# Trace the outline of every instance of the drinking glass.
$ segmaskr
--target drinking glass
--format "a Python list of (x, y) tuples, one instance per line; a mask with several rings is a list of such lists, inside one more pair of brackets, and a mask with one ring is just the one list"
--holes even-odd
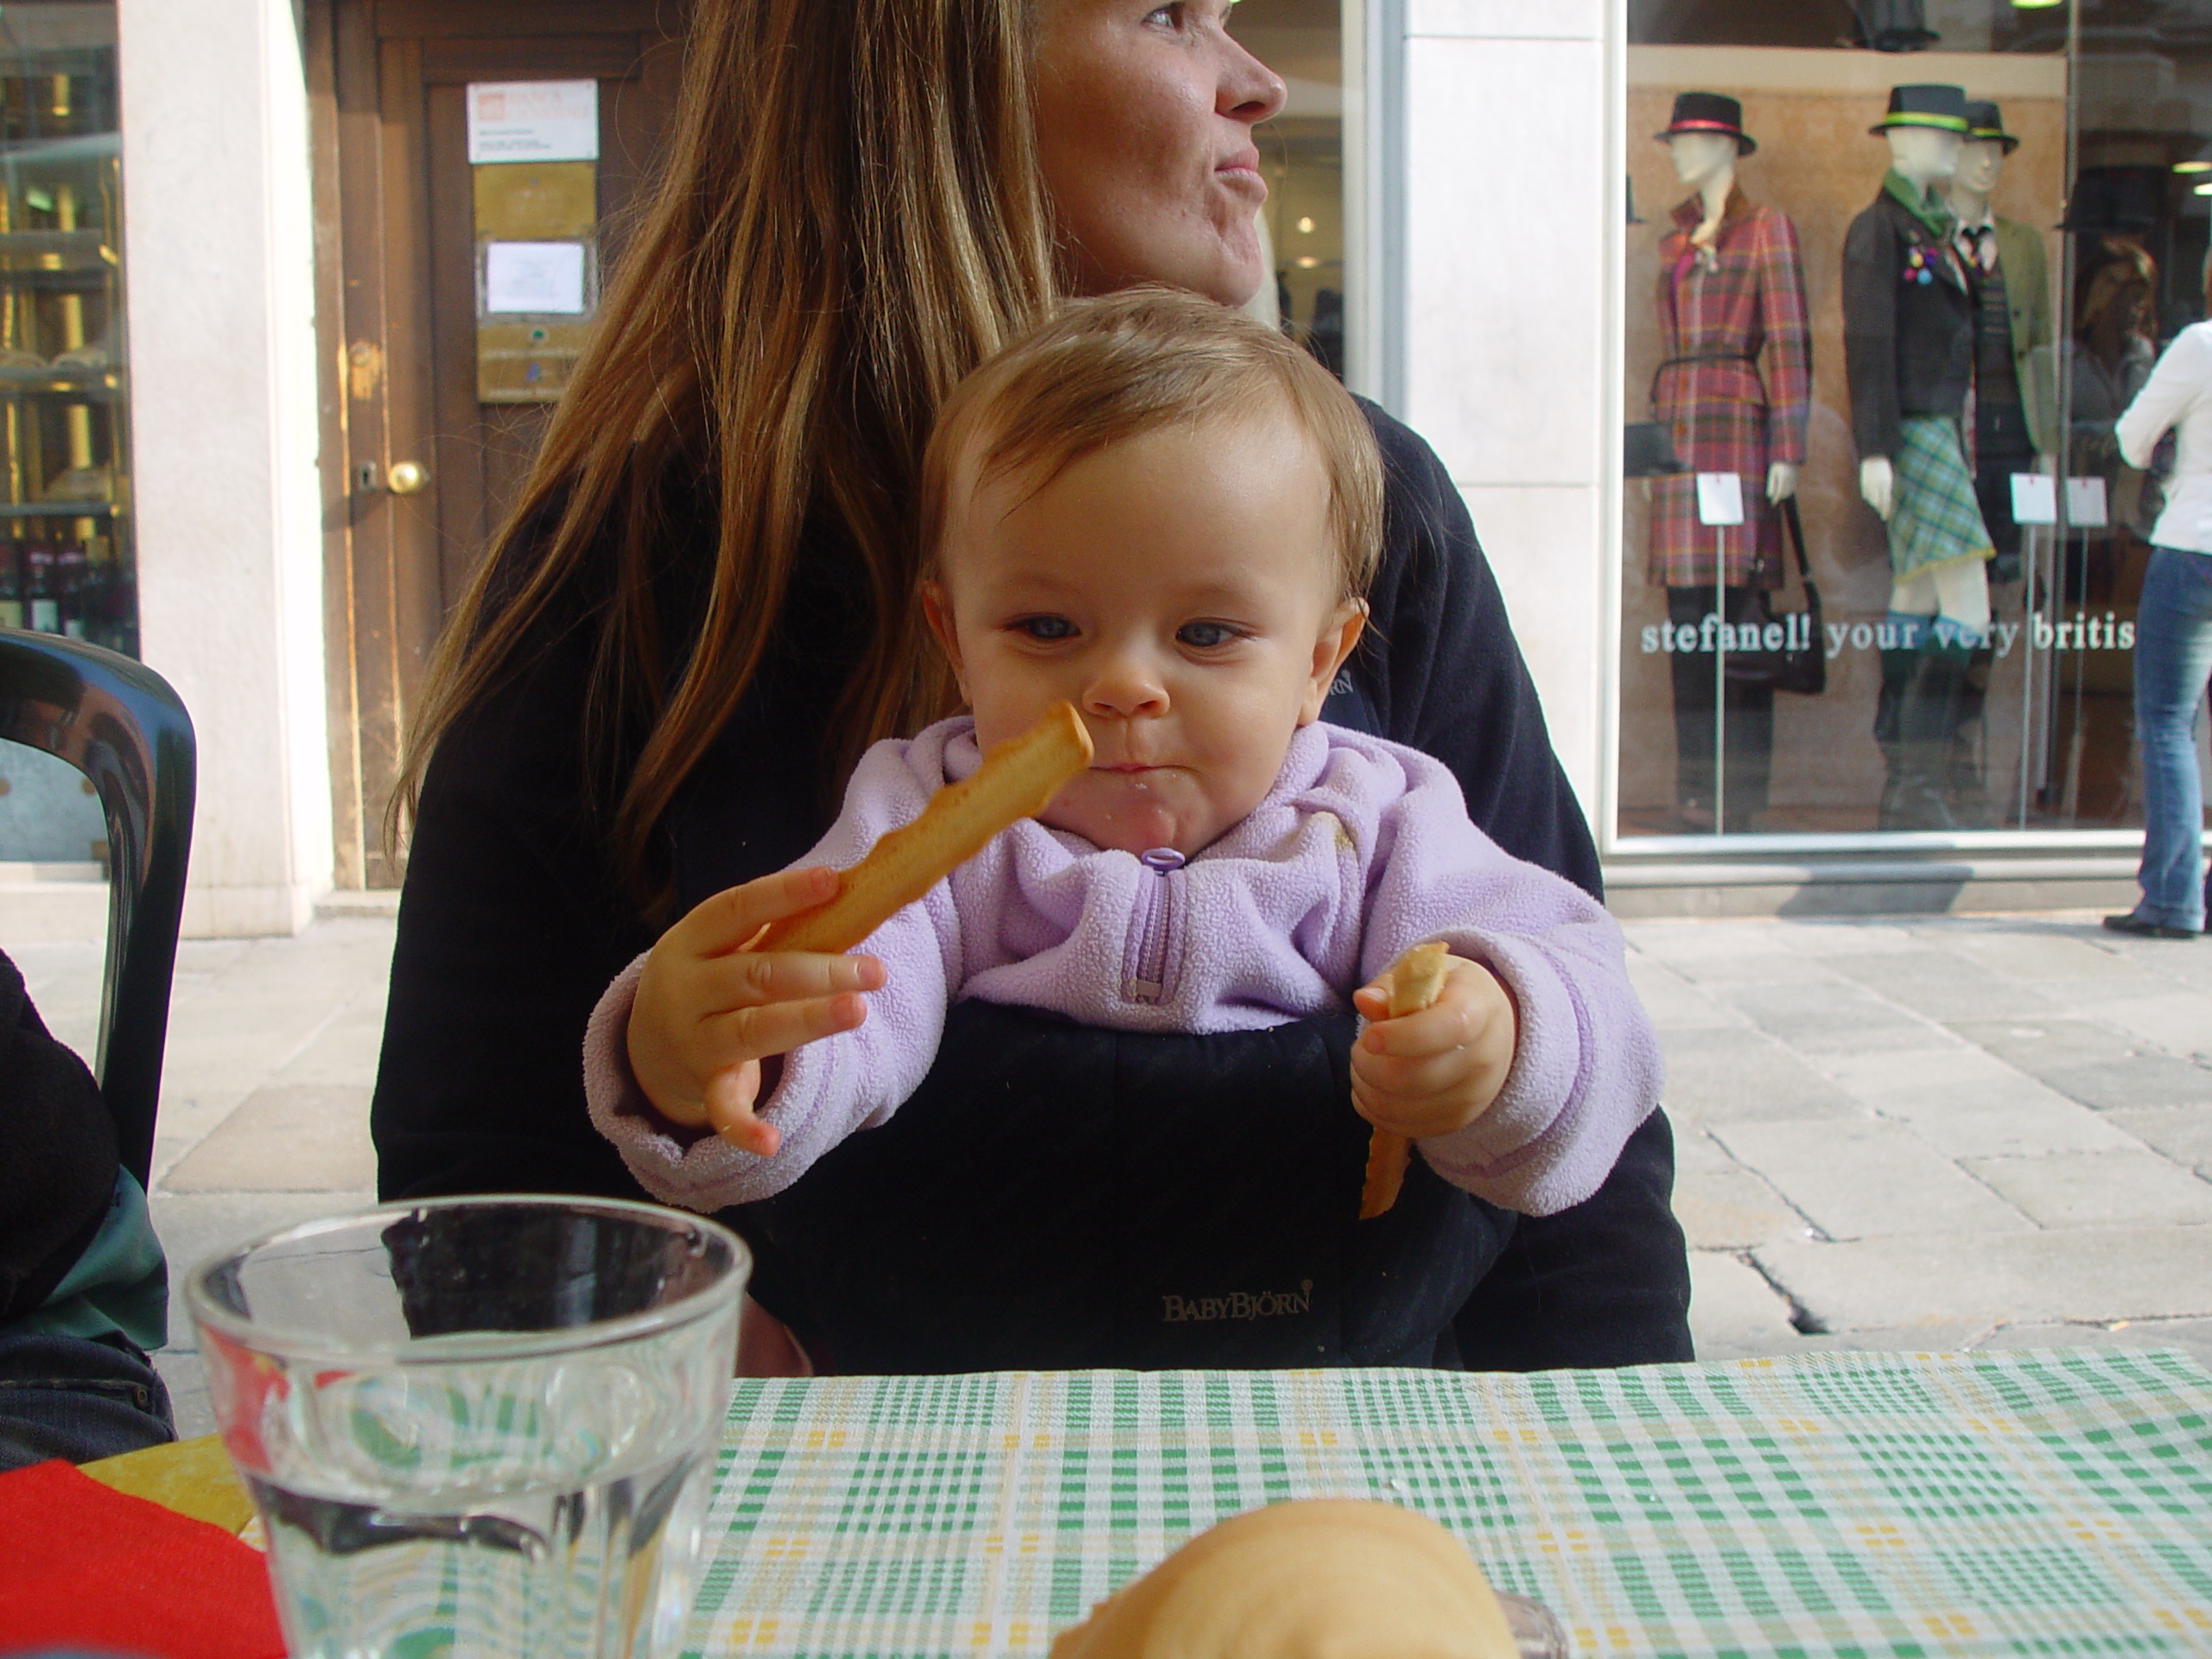
[(499, 1196), (423, 1201), (290, 1227), (214, 1256), (194, 1268), (184, 1285), (225, 1444), (260, 1512), (288, 1649), (297, 1659), (657, 1659), (676, 1652), (685, 1630), (750, 1256), (736, 1236), (705, 1218), (632, 1202)]

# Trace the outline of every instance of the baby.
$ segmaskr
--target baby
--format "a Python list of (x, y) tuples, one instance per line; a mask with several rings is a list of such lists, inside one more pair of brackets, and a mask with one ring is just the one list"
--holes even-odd
[[(1203, 299), (1146, 289), (1075, 304), (968, 377), (942, 409), (923, 466), (924, 607), (972, 713), (869, 749), (850, 780), (841, 816), (804, 865), (705, 900), (612, 984), (594, 1015), (585, 1055), (590, 1112), (649, 1192), (702, 1211), (769, 1197), (849, 1135), (888, 1119), (929, 1072), (950, 1003), (971, 996), (1128, 1031), (1230, 1032), (1354, 1007), (1368, 1021), (1351, 1058), (1351, 1104), (1371, 1123), (1413, 1139), (1435, 1172), (1479, 1198), (1548, 1215), (1592, 1194), (1659, 1093), (1657, 1044), (1626, 977), (1618, 930), (1600, 906), (1566, 880), (1505, 854), (1470, 823), (1452, 774), (1420, 752), (1319, 721), (1321, 706), (1359, 639), (1381, 538), (1381, 461), (1360, 410), (1332, 377), (1281, 335)], [(839, 869), (1063, 699), (1079, 711), (1096, 748), (1092, 766), (847, 957), (742, 951), (760, 926), (831, 897)], [(1437, 938), (1453, 953), (1441, 995), (1421, 1012), (1391, 1019), (1376, 979), (1407, 947)]]

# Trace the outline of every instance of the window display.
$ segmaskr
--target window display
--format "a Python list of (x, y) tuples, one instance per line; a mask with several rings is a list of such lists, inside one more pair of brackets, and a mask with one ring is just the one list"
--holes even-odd
[(135, 653), (137, 630), (130, 529), (119, 207), (113, 5), (9, 5), (0, 18), (0, 624), (67, 634)]
[[(1625, 233), (1624, 413), (1636, 439), (1624, 488), (1616, 845), (1690, 850), (1701, 837), (2133, 830), (2142, 820), (2131, 694), (2139, 598), (2171, 445), (2139, 469), (2122, 454), (2115, 429), (2167, 340), (2205, 314), (2198, 279), (2212, 223), (2212, 43), (2183, 0), (1930, 1), (1878, 40), (1818, 0), (1760, 5), (1630, 0), (1626, 142), (1631, 219)], [(1777, 654), (1815, 625), (1824, 674), (1779, 677)], [(1791, 524), (1802, 524), (1807, 575), (1792, 554)]]

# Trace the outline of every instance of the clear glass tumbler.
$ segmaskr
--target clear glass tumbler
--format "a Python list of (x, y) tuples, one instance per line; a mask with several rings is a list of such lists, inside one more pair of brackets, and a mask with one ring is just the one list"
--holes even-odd
[(748, 1253), (735, 1235), (696, 1216), (622, 1201), (503, 1196), (425, 1201), (294, 1226), (218, 1255), (194, 1268), (185, 1286), (226, 1446), (261, 1511), (287, 1646), (296, 1659), (658, 1659), (679, 1649), (691, 1606), (703, 1519), (729, 1388)]

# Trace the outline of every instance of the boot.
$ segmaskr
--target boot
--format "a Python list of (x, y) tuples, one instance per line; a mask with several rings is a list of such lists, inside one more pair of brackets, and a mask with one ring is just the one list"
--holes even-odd
[(1986, 732), (1984, 719), (1988, 686), (1994, 664), (1993, 647), (1975, 647), (1964, 664), (1957, 691), (1947, 781), (1955, 815), (1964, 822), (1985, 825), (1990, 816), (1982, 740)]
[(1966, 652), (1933, 643), (1922, 651), (1898, 700), (1896, 757), (1882, 804), (1881, 828), (1900, 830), (1953, 830), (1961, 827), (1954, 809), (1949, 788), (1952, 746), (1956, 734), (1959, 697), (1966, 671)]
[(1904, 814), (1904, 788), (1900, 744), (1900, 713), (1922, 654), (1916, 648), (1891, 648), (1880, 651), (1881, 679), (1872, 734), (1885, 759), (1885, 781), (1878, 812), (1878, 827), (1885, 830), (1903, 827), (1898, 821)]

